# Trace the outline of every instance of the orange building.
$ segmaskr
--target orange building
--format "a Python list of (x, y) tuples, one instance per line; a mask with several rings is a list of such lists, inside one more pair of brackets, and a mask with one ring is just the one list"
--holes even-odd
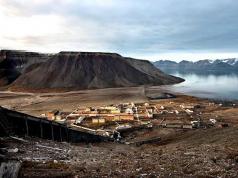
[(54, 110), (49, 112), (46, 114), (47, 119), (50, 120), (55, 120), (56, 115), (60, 114), (59, 113), (59, 111), (58, 110)]

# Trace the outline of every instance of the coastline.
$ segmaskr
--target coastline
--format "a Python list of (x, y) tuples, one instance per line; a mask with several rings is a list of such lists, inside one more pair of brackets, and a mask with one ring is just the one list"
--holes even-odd
[[(205, 99), (184, 95), (178, 95), (174, 98), (149, 100), (144, 96), (143, 88), (112, 89), (100, 90), (93, 97), (91, 91), (77, 92), (62, 94), (51, 94), (21, 95), (14, 99), (8, 96), (5, 101), (10, 99), (9, 104), (12, 103), (12, 107), (19, 104), (12, 101), (23, 101), (23, 105), (15, 110), (23, 110), (32, 113), (39, 113), (49, 110), (49, 106), (56, 109), (60, 100), (63, 108), (72, 107), (78, 103), (81, 105), (104, 105), (116, 102), (126, 102), (130, 101), (139, 102), (146, 102), (155, 104), (162, 112), (160, 116), (152, 121), (154, 127), (150, 129), (134, 131), (125, 135), (124, 143), (111, 142), (91, 143), (79, 143), (75, 144), (63, 142), (57, 142), (35, 138), (28, 137), (15, 139), (11, 138), (1, 138), (2, 146), (8, 148), (14, 148), (12, 153), (7, 153), (5, 159), (11, 162), (13, 160), (21, 163), (20, 176), (31, 177), (37, 176), (48, 177), (62, 176), (67, 177), (74, 177), (74, 175), (81, 175), (82, 177), (99, 176), (109, 177), (134, 176), (158, 176), (163, 177), (174, 176), (187, 177), (192, 175), (198, 177), (210, 175), (235, 177), (237, 174), (238, 121), (237, 116), (238, 110), (238, 106), (231, 102), (226, 103), (214, 102), (209, 99)], [(211, 118), (216, 119), (217, 125), (210, 127), (193, 129), (167, 128), (157, 127), (162, 122), (173, 125), (183, 123), (187, 124), (199, 118), (209, 125)], [(147, 143), (142, 145), (124, 144), (132, 142), (146, 142), (142, 140), (154, 140), (157, 142)], [(150, 94), (158, 93), (158, 87), (149, 89)], [(186, 107), (192, 108), (193, 113), (186, 113)], [(178, 114), (174, 113), (177, 109)], [(88, 101), (94, 99), (94, 102)], [(34, 101), (38, 98), (38, 102)]]

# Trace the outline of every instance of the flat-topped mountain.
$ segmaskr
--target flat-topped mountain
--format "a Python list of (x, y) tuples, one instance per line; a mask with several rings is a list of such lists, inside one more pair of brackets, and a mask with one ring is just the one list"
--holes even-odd
[(182, 82), (183, 79), (168, 75), (159, 70), (148, 61), (122, 57), (121, 55), (114, 53), (86, 52), (62, 52), (55, 54), (44, 54), (21, 51), (2, 50), (0, 53), (0, 80), (2, 81), (1, 86), (6, 86), (7, 84), (9, 88), (15, 90), (37, 90), (60, 89), (74, 90), (81, 89), (107, 88), (116, 87), (124, 87), (144, 85), (157, 85), (172, 84)]
[(55, 89), (59, 88), (66, 89), (86, 89), (99, 88), (122, 87), (145, 85), (153, 85), (174, 84), (183, 81), (182, 79), (168, 75), (162, 72), (147, 61), (125, 58), (118, 54), (110, 53), (101, 53), (79, 52), (60, 52), (45, 62), (30, 70), (22, 74), (12, 85), (13, 88), (36, 89)]

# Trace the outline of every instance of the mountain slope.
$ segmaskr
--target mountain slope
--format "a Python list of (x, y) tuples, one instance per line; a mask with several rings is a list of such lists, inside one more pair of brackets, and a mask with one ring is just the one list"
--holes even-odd
[(138, 70), (148, 75), (158, 78), (163, 79), (163, 84), (167, 84), (176, 83), (178, 82), (178, 78), (170, 75), (165, 75), (161, 70), (157, 68), (150, 62), (146, 60), (139, 60), (131, 58), (125, 58), (130, 64)]
[(15, 80), (23, 73), (24, 73), (27, 68), (33, 64), (39, 64), (39, 63), (47, 61), (49, 58), (49, 56), (50, 55), (31, 52), (20, 51), (14, 50), (1, 50), (0, 53), (0, 86), (4, 86), (9, 84)]
[(138, 60), (129, 58), (125, 58), (117, 54), (111, 53), (100, 53), (78, 52), (60, 52), (52, 57), (52, 58), (29, 71), (24, 73), (12, 84), (12, 88), (37, 89), (55, 89), (59, 88), (76, 89), (106, 88), (111, 87), (122, 87), (144, 85), (158, 85), (178, 83), (183, 81), (182, 79), (168, 75), (155, 68), (152, 64), (147, 61)]

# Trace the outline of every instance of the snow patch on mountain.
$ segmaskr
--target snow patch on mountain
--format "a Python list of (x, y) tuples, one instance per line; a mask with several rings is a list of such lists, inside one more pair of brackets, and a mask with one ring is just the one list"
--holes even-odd
[(238, 58), (234, 58), (230, 59), (225, 59), (221, 60), (221, 61), (230, 65), (234, 65), (238, 62)]

